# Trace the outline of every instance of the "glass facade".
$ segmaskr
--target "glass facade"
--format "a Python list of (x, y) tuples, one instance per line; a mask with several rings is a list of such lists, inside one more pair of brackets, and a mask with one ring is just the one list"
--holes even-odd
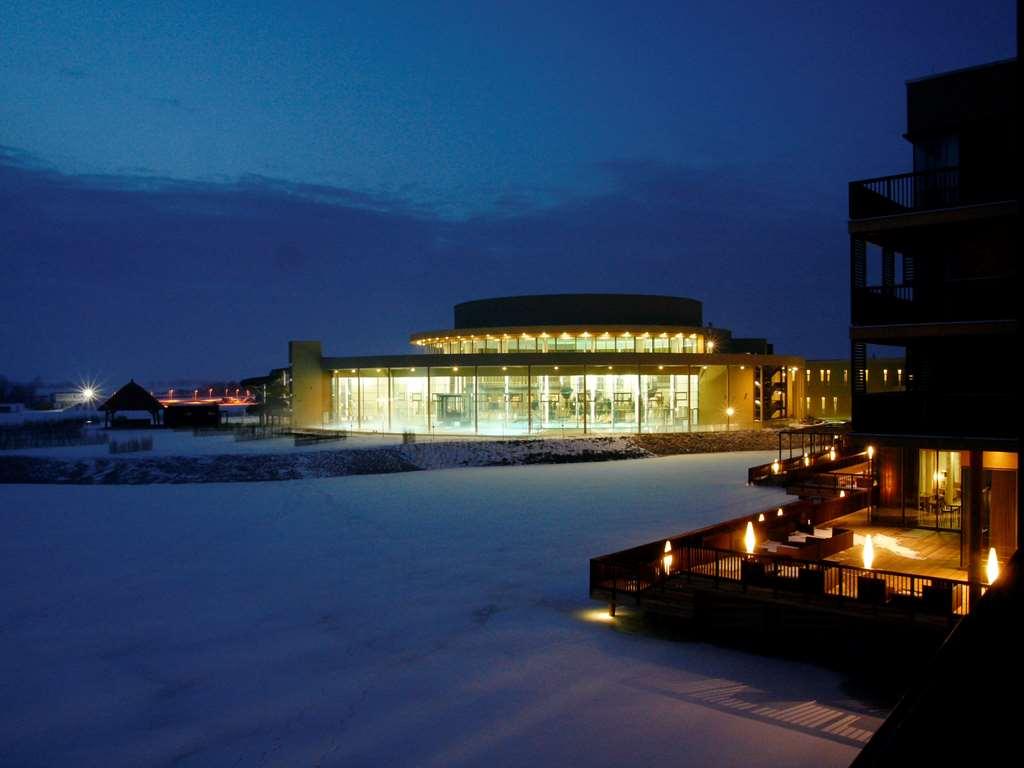
[(619, 333), (581, 331), (556, 333), (502, 333), (467, 336), (415, 338), (413, 343), (427, 352), (442, 354), (463, 354), (484, 353), (497, 354), (527, 352), (533, 353), (566, 352), (693, 353), (703, 353), (711, 351), (704, 334), (693, 332), (627, 332)]
[(732, 365), (628, 365), (420, 366), (334, 370), (331, 376), (331, 426), (363, 432), (412, 432), (424, 434), (539, 435), (698, 431), (752, 428), (755, 420), (755, 367)]

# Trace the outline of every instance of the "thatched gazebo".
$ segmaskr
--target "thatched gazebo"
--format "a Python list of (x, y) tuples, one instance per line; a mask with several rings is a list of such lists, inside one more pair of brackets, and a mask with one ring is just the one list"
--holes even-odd
[(132, 379), (113, 394), (99, 409), (105, 412), (105, 423), (108, 428), (114, 423), (115, 414), (120, 411), (126, 411), (145, 412), (149, 413), (153, 426), (161, 423), (164, 407), (157, 399)]

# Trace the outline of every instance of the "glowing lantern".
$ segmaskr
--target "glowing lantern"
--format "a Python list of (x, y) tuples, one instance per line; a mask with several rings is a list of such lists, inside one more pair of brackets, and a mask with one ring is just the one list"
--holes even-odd
[(990, 585), (995, 582), (999, 575), (999, 565), (995, 548), (993, 546), (989, 551), (986, 570), (987, 572), (987, 578)]
[(666, 539), (664, 547), (664, 555), (662, 559), (663, 571), (667, 576), (670, 572), (673, 562), (673, 558), (671, 542)]
[(846, 496), (845, 490), (840, 490), (839, 495), (840, 498), (845, 498)]
[(805, 467), (806, 467), (810, 466), (811, 462), (811, 460), (809, 456), (805, 454), (803, 458), (803, 463)]
[(871, 535), (867, 535), (863, 547), (863, 561), (865, 569), (871, 569), (873, 564), (874, 556), (874, 549)]
[(773, 474), (779, 474), (780, 470), (780, 465), (777, 459), (771, 463), (771, 470)]
[(777, 510), (777, 517), (782, 517), (783, 515), (783, 511), (782, 507), (779, 507)]
[(765, 516), (763, 512), (759, 514), (758, 518), (758, 522), (762, 522), (762, 524), (765, 520)]
[(748, 554), (753, 554), (756, 544), (756, 540), (752, 522), (748, 521), (744, 538), (745, 547)]
[(875, 450), (874, 446), (869, 445), (867, 448), (867, 455), (870, 461), (873, 458), (875, 451)]
[(830, 449), (829, 453), (829, 457), (830, 461), (835, 461), (836, 459), (836, 452), (834, 447)]

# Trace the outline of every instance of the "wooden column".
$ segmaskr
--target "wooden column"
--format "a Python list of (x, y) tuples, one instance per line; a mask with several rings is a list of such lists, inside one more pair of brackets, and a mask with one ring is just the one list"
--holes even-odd
[(986, 557), (983, 551), (982, 532), (983, 490), (983, 451), (971, 450), (969, 454), (970, 468), (966, 494), (967, 504), (962, 507), (964, 514), (962, 524), (966, 541), (967, 569), (969, 577), (984, 580), (985, 574)]

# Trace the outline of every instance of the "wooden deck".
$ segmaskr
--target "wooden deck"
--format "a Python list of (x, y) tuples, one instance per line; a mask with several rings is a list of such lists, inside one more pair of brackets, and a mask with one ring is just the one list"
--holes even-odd
[(921, 529), (874, 525), (867, 524), (867, 510), (862, 510), (831, 521), (831, 526), (853, 529), (856, 541), (853, 547), (825, 559), (841, 564), (860, 566), (863, 562), (863, 542), (866, 535), (871, 534), (874, 547), (874, 569), (961, 580), (966, 578), (966, 570), (960, 566), (960, 535), (956, 533)]

